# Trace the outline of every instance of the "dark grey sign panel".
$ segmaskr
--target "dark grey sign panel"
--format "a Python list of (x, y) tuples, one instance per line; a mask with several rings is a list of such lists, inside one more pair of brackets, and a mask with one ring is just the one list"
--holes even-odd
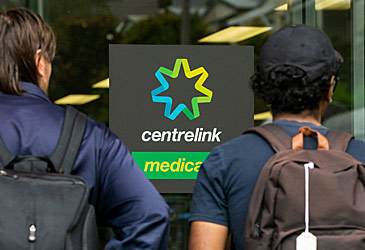
[(171, 192), (166, 184), (175, 183), (173, 192), (190, 192), (199, 167), (212, 148), (237, 136), (247, 128), (253, 126), (253, 94), (249, 86), (249, 79), (253, 72), (253, 47), (233, 46), (167, 46), (139, 45), (110, 45), (110, 126), (113, 132), (117, 134), (129, 148), (140, 167), (159, 189), (160, 192)]

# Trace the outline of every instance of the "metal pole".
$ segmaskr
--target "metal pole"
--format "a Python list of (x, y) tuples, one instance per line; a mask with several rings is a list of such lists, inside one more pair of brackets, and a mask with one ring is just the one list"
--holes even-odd
[(305, 3), (305, 24), (314, 27), (316, 27), (316, 15), (315, 4), (315, 0), (306, 0)]
[(38, 13), (43, 19), (44, 17), (44, 7), (43, 0), (38, 0)]
[(364, 62), (365, 58), (364, 53), (364, 39), (365, 35), (364, 28), (364, 0), (354, 0), (353, 3), (353, 27), (352, 31), (353, 43), (353, 96), (354, 120), (354, 133), (357, 139), (365, 140), (365, 132), (364, 134), (365, 122), (365, 81), (364, 79), (365, 75), (365, 67)]
[(302, 24), (303, 22), (303, 14), (302, 16), (303, 11), (303, 7), (302, 0), (292, 0), (292, 4), (293, 18), (293, 24)]
[(190, 0), (183, 0), (182, 5), (182, 12), (181, 17), (182, 15), (181, 29), (180, 40), (181, 44), (185, 44), (186, 45), (190, 43)]

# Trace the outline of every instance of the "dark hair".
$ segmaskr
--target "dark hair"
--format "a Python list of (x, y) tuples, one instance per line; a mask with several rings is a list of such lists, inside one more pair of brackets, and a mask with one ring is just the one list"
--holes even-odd
[(56, 38), (50, 26), (37, 14), (27, 9), (19, 8), (21, 9), (13, 9), (6, 11), (0, 12), (0, 92), (10, 94), (23, 95), (24, 91), (20, 87), (19, 82), (24, 81), (31, 82), (39, 86), (35, 58), (38, 49), (41, 49), (41, 56), (44, 56), (47, 61), (51, 63), (55, 55), (56, 45)]
[(305, 110), (309, 110), (313, 111), (317, 109), (321, 100), (323, 99), (328, 92), (330, 87), (330, 75), (323, 76), (322, 78), (312, 81), (310, 81), (305, 72), (297, 67), (284, 65), (286, 66), (278, 66), (270, 71), (268, 81), (263, 81), (258, 73), (253, 75), (250, 80), (251, 87), (257, 96), (263, 99), (266, 103), (271, 105), (271, 110), (274, 115), (279, 113), (288, 112), (297, 114)]

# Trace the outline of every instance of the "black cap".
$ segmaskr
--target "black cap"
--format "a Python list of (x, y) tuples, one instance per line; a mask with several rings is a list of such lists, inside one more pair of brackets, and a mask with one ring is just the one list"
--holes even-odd
[(271, 70), (278, 66), (282, 66), (286, 65), (295, 66), (305, 71), (310, 81), (314, 80), (328, 74), (337, 75), (340, 65), (343, 61), (342, 56), (336, 51), (335, 51), (329, 38), (326, 34), (319, 30), (310, 26), (302, 25), (294, 25), (283, 27), (269, 38), (264, 45), (261, 52), (259, 66), (259, 73), (261, 78), (265, 81), (267, 81)]

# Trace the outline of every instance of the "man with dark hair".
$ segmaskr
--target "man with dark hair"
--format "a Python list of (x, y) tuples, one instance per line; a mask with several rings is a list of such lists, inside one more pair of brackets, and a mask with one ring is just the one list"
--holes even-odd
[[(55, 36), (50, 26), (42, 20), (40, 16), (27, 9), (15, 9), (1, 12), (0, 13), (0, 136), (12, 155), (26, 155), (49, 156), (54, 151), (60, 136), (65, 113), (63, 109), (51, 103), (47, 96), (47, 91), (52, 68), (51, 64), (55, 55), (56, 45)], [(116, 235), (107, 245), (104, 249), (153, 249), (158, 250), (167, 249), (169, 230), (168, 206), (153, 186), (146, 178), (135, 162), (125, 145), (102, 124), (88, 119), (80, 150), (71, 173), (87, 180), (90, 190), (89, 202), (95, 206), (98, 224), (112, 227)]]
[[(292, 137), (299, 133), (299, 128), (306, 127), (326, 135), (329, 130), (320, 124), (330, 102), (336, 85), (339, 66), (342, 62), (342, 57), (334, 50), (330, 41), (326, 34), (312, 27), (301, 25), (294, 25), (282, 28), (268, 39), (262, 49), (257, 73), (251, 79), (251, 84), (255, 93), (270, 105), (274, 123), (283, 129)], [(257, 179), (263, 166), (274, 154), (272, 147), (259, 135), (249, 132), (215, 148), (200, 169), (193, 196), (190, 220), (191, 224), (190, 245), (190, 250), (221, 250), (225, 248), (226, 240), (230, 232), (232, 236), (232, 249), (244, 249), (244, 232), (247, 212), (251, 196)], [(365, 142), (352, 139), (346, 151), (360, 162), (365, 162)], [(313, 137), (305, 138), (305, 149), (317, 149), (317, 142)]]

